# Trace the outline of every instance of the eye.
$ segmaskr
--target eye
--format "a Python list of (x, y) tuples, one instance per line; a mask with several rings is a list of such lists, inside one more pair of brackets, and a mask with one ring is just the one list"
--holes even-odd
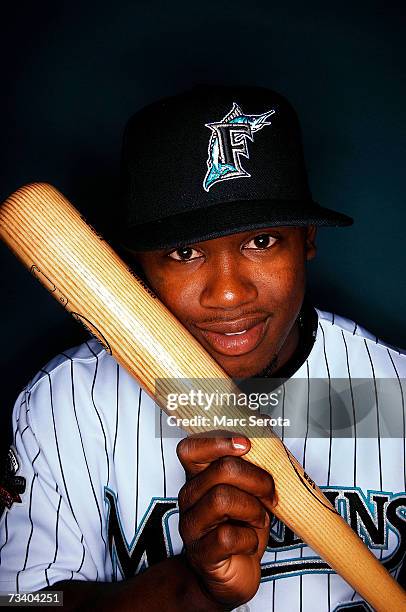
[(268, 249), (276, 243), (278, 239), (273, 236), (269, 234), (260, 234), (251, 239), (243, 245), (243, 249), (261, 250)]
[(201, 257), (203, 255), (198, 251), (192, 247), (184, 246), (186, 247), (181, 247), (169, 253), (168, 256), (178, 261), (184, 261), (184, 262), (193, 260)]

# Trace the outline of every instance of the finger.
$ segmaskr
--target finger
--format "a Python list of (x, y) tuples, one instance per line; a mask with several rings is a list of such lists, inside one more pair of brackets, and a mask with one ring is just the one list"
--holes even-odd
[(179, 492), (179, 507), (181, 512), (187, 511), (212, 488), (219, 484), (226, 484), (231, 485), (252, 495), (263, 501), (268, 507), (272, 505), (274, 497), (274, 484), (272, 476), (264, 470), (238, 457), (234, 457), (227, 455), (213, 462), (203, 471), (186, 482)]
[(226, 437), (223, 432), (211, 432), (211, 437), (201, 437), (201, 435), (192, 435), (180, 441), (177, 447), (177, 453), (180, 461), (188, 476), (192, 477), (205, 469), (213, 461), (226, 455), (241, 456), (247, 453), (250, 448), (250, 443), (248, 439), (238, 434), (234, 434), (228, 432)]
[(269, 522), (269, 518), (264, 507), (256, 497), (229, 485), (221, 484), (215, 486), (188, 511), (180, 514), (179, 525), (179, 532), (186, 546), (190, 543), (198, 540), (220, 524), (231, 520), (245, 523), (249, 526), (258, 529), (264, 528)]
[(192, 543), (188, 548), (188, 556), (192, 561), (194, 566), (201, 569), (207, 568), (207, 565), (215, 565), (233, 555), (253, 555), (257, 553), (258, 547), (258, 535), (254, 529), (247, 527), (227, 523), (219, 525), (216, 529), (211, 531), (202, 538)]

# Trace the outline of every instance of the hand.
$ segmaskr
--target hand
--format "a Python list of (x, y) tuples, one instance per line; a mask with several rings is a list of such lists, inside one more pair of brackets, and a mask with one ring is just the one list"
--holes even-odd
[(191, 436), (181, 441), (177, 449), (178, 456), (186, 472), (187, 481), (179, 493), (179, 530), (185, 546), (188, 561), (200, 576), (205, 588), (215, 601), (234, 607), (246, 602), (254, 596), (260, 583), (260, 562), (269, 538), (270, 516), (274, 494), (273, 479), (267, 472), (240, 458), (250, 450), (250, 441), (236, 434), (236, 438), (216, 437), (206, 438)]

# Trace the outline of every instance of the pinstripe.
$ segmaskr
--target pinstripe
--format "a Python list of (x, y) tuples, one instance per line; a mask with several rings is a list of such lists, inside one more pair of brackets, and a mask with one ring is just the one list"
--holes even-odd
[(16, 426), (14, 434), (14, 446), (16, 446), (17, 432), (18, 432), (19, 416), (16, 420)]
[[(286, 390), (285, 383), (282, 383), (283, 393), (282, 397), (282, 401), (281, 418), (284, 419), (285, 413), (285, 402)], [(273, 611), (275, 607), (275, 597), (276, 585), (276, 581), (274, 578), (272, 585), (272, 602), (273, 608), (272, 607)], [(284, 429), (282, 426), (281, 439), (283, 442), (284, 440)], [(276, 551), (274, 554), (274, 560), (276, 563), (278, 554)]]
[(116, 446), (118, 429), (119, 419), (119, 374), (120, 370), (119, 369), (119, 365), (117, 362), (116, 367), (116, 420), (115, 431), (113, 447), (113, 459), (114, 461)]
[(398, 381), (401, 395), (402, 415), (403, 423), (402, 423), (404, 443), (403, 446), (403, 464), (404, 484), (405, 492), (406, 490), (406, 434), (405, 409), (405, 405), (403, 389), (399, 374), (390, 352), (388, 348), (387, 351), (390, 359)]
[(330, 612), (331, 608), (331, 575), (329, 574), (327, 574), (327, 593), (328, 607), (328, 611)]
[(350, 389), (352, 409), (353, 414), (354, 432), (354, 463), (353, 484), (354, 488), (356, 485), (356, 477), (357, 455), (357, 435), (356, 418), (355, 405), (353, 391), (352, 381), (349, 363), (349, 358), (348, 349), (343, 330), (341, 330), (343, 340), (346, 354), (346, 360)]
[(137, 415), (136, 438), (136, 491), (135, 514), (135, 521), (136, 527), (138, 524), (138, 501), (139, 479), (139, 440), (140, 426), (139, 428), (140, 422), (141, 402), (142, 390), (140, 386), (139, 393), (138, 410)]
[[(281, 413), (282, 421), (285, 417), (285, 404), (286, 390), (285, 383), (283, 383), (282, 386), (283, 390), (282, 403), (282, 409)], [(282, 426), (281, 440), (284, 441), (284, 429)]]
[(31, 541), (33, 530), (33, 523), (31, 514), (32, 504), (32, 495), (34, 483), (38, 475), (35, 473), (32, 480), (30, 489), (29, 510), (30, 532), (26, 549), (25, 559), (23, 567), (21, 570), (19, 570), (16, 576), (16, 592), (19, 593), (19, 579), (20, 573), (26, 569), (28, 559), (29, 549)]
[[(276, 611), (275, 610), (275, 591), (276, 581), (277, 580), (273, 579), (272, 584), (272, 612)], [(275, 562), (276, 560), (276, 552), (275, 554)]]
[[(357, 456), (357, 439), (356, 418), (354, 397), (353, 392), (352, 379), (350, 370), (348, 348), (347, 344), (343, 330), (341, 330), (343, 340), (345, 349), (346, 356), (346, 360), (350, 389), (352, 408), (353, 413), (354, 431), (354, 463), (353, 482), (353, 486), (356, 487), (356, 478)], [(352, 602), (356, 595), (356, 591), (354, 589), (351, 599)]]
[[(16, 441), (18, 429), (18, 427), (20, 416), (18, 415), (16, 419), (16, 427), (14, 433), (14, 446), (16, 446)], [(20, 403), (20, 411), (22, 407), (26, 402), (26, 392), (25, 390), (24, 398)]]
[[(62, 497), (59, 493), (59, 500), (58, 504), (56, 517), (55, 536), (55, 549), (53, 561), (49, 563), (48, 567), (46, 568), (45, 573), (46, 581), (49, 588), (50, 585), (48, 577), (48, 570), (50, 569), (51, 565), (55, 564), (57, 556), (58, 550), (58, 538), (59, 516), (62, 499)], [(56, 486), (56, 490), (58, 491), (58, 486)]]
[(163, 497), (166, 498), (167, 485), (166, 480), (165, 458), (164, 455), (163, 439), (162, 432), (162, 422), (163, 412), (164, 411), (160, 410), (160, 442), (161, 456), (163, 475)]
[[(85, 556), (85, 548), (83, 544), (84, 537), (82, 533), (81, 539), (81, 543), (83, 547), (83, 553), (81, 562), (79, 567), (76, 572), (77, 573), (79, 573), (81, 570), (84, 562)], [(73, 577), (73, 572), (72, 574), (72, 579)]]
[[(304, 469), (306, 469), (306, 452), (309, 429), (310, 400), (310, 385), (309, 364), (307, 358), (306, 363), (307, 385), (307, 402), (306, 425), (306, 429), (303, 450), (302, 464)], [(300, 583), (299, 587), (300, 597), (300, 612), (302, 612), (303, 608), (303, 577), (300, 573)], [(304, 557), (303, 556), (303, 546), (301, 546), (300, 551), (300, 558)]]
[(26, 393), (27, 396), (26, 401), (26, 409), (25, 414), (26, 412), (26, 417), (27, 417), (29, 410), (30, 412), (30, 408), (29, 401), (30, 403), (31, 392), (28, 392), (28, 394)]
[(331, 466), (332, 444), (332, 412), (331, 389), (331, 379), (329, 366), (327, 357), (325, 341), (325, 335), (324, 330), (320, 322), (319, 325), (322, 332), (323, 344), (323, 349), (325, 361), (328, 377), (328, 384), (329, 406), (329, 420), (330, 424), (329, 445), (328, 465), (328, 469), (327, 486), (331, 485), (330, 484)]
[[(374, 384), (374, 390), (376, 406), (377, 436), (378, 434), (378, 455), (379, 469), (379, 473), (380, 491), (383, 487), (382, 466), (381, 447), (380, 428), (379, 407), (377, 387), (374, 367), (370, 352), (368, 346), (366, 339), (364, 339), (365, 348), (366, 348), (372, 371)], [(382, 559), (384, 550), (380, 549), (379, 554), (380, 559)]]
[(307, 403), (306, 426), (306, 430), (304, 442), (303, 453), (303, 466), (305, 469), (306, 459), (306, 453), (307, 443), (309, 431), (310, 406), (310, 383), (309, 364), (307, 359), (306, 362), (307, 384)]
[(4, 547), (7, 544), (8, 540), (8, 511), (6, 511), (5, 522), (5, 529), (6, 535), (5, 540), (1, 546), (0, 549), (0, 566), (1, 564), (1, 554)]
[(380, 490), (382, 490), (383, 483), (382, 480), (382, 471), (381, 448), (380, 429), (379, 408), (378, 395), (376, 381), (375, 372), (373, 363), (366, 339), (364, 339), (364, 343), (368, 356), (373, 376), (374, 386), (374, 390), (376, 406), (376, 419), (377, 423), (378, 445), (378, 454), (379, 470), (379, 474)]
[[(330, 484), (331, 469), (332, 447), (332, 412), (331, 389), (331, 379), (329, 366), (327, 357), (325, 341), (325, 333), (323, 327), (319, 321), (319, 325), (322, 332), (323, 344), (323, 350), (325, 361), (328, 377), (328, 384), (329, 406), (329, 421), (330, 425), (329, 442), (328, 466), (327, 485), (328, 487)], [(331, 588), (330, 579), (331, 577), (329, 573), (327, 576), (327, 593), (328, 609), (330, 612), (331, 606)]]
[(86, 341), (86, 345), (87, 345), (91, 353), (95, 356), (96, 360), (95, 370), (91, 390), (91, 396), (93, 405), (99, 421), (103, 436), (104, 440), (105, 453), (106, 457), (107, 471), (107, 485), (109, 484), (110, 476), (110, 464), (108, 451), (107, 446), (107, 439), (105, 431), (101, 417), (96, 405), (94, 398), (94, 392), (95, 386), (98, 370), (99, 360), (98, 356), (92, 349)]
[[(34, 474), (31, 484), (30, 490), (29, 509), (29, 519), (31, 527), (30, 529), (30, 533), (27, 544), (24, 564), (22, 569), (17, 572), (16, 579), (16, 592), (19, 593), (19, 577), (20, 573), (26, 569), (31, 541), (34, 528), (31, 511), (32, 511), (32, 502), (34, 483), (39, 474), (35, 473)], [(40, 453), (39, 449), (38, 452), (34, 458), (31, 463), (33, 469), (34, 468), (34, 464)]]

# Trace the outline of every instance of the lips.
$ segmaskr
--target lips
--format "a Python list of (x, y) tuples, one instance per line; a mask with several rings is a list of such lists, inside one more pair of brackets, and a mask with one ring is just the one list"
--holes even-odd
[(224, 355), (233, 356), (242, 355), (251, 351), (262, 341), (266, 331), (268, 318), (260, 317), (218, 323), (214, 325), (208, 325), (204, 327), (199, 327), (199, 331), (204, 337), (207, 342), (215, 351)]

